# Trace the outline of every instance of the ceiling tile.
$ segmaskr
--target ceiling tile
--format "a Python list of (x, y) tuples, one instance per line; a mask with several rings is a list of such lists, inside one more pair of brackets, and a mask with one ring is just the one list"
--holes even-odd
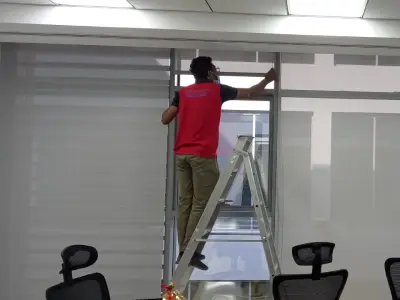
[(381, 19), (400, 19), (400, 1), (398, 0), (369, 0), (364, 16), (364, 18)]
[(287, 8), (285, 0), (247, 0), (249, 1), (241, 0), (208, 0), (208, 2), (214, 12), (229, 13), (255, 14), (280, 15), (287, 15)]
[(209, 12), (210, 10), (208, 6), (204, 0), (128, 0), (136, 9), (142, 9), (165, 10), (188, 11), (205, 11)]
[(0, 3), (25, 4), (29, 4), (46, 5), (55, 5), (52, 1), (48, 0), (0, 0)]

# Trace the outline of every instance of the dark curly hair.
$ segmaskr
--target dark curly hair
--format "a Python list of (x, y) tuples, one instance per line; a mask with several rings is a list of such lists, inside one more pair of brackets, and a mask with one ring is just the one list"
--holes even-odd
[(190, 72), (192, 73), (196, 80), (205, 80), (209, 77), (209, 72), (214, 70), (215, 67), (212, 62), (212, 57), (200, 56), (198, 57), (193, 59), (190, 65)]

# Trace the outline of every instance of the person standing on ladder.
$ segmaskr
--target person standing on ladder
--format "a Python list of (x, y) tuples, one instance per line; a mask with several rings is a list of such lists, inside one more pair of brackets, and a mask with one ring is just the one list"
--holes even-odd
[[(162, 113), (162, 123), (167, 125), (178, 116), (178, 131), (174, 150), (176, 157), (176, 164), (179, 185), (178, 226), (179, 255), (177, 262), (178, 264), (188, 244), (219, 178), (219, 170), (217, 160), (217, 153), (219, 138), (219, 128), (223, 102), (231, 100), (249, 99), (253, 96), (261, 94), (267, 85), (276, 79), (276, 71), (272, 68), (258, 84), (246, 89), (238, 89), (219, 83), (218, 70), (210, 57), (200, 56), (193, 59), (190, 66), (190, 71), (195, 79), (195, 84), (181, 88), (176, 94), (170, 106)], [(191, 260), (190, 265), (202, 270), (209, 269), (202, 261), (205, 257), (200, 253), (195, 253)]]

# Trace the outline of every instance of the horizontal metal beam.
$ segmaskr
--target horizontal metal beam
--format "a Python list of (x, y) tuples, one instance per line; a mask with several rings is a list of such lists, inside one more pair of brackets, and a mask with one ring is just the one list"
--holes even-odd
[(251, 233), (245, 232), (247, 233), (235, 232), (221, 232), (215, 231), (217, 232), (212, 232), (211, 231), (210, 236), (244, 236), (242, 235), (249, 236), (258, 236), (261, 234), (257, 233)]
[[(372, 92), (350, 91), (331, 91), (305, 90), (301, 90), (281, 89), (281, 97), (285, 98), (310, 98), (333, 99), (355, 99), (378, 100), (400, 100), (400, 92)], [(269, 89), (264, 91), (264, 93), (258, 96), (253, 97), (251, 100), (262, 101), (268, 100), (273, 101), (274, 90)], [(238, 73), (237, 77), (238, 76), (242, 76), (242, 73)], [(252, 112), (246, 111), (242, 111), (245, 113), (250, 113)], [(181, 87), (176, 87), (177, 92)]]
[[(237, 76), (244, 77), (264, 77), (266, 73), (262, 73), (246, 72), (219, 72), (218, 75), (221, 76), (232, 76), (239, 77)], [(180, 71), (179, 74), (182, 75), (192, 75), (190, 71)], [(215, 60), (214, 58), (213, 60)]]
[(281, 97), (286, 98), (284, 97), (291, 98), (314, 98), (337, 99), (350, 99), (383, 100), (400, 100), (400, 92), (370, 92), (348, 91), (328, 91), (306, 90), (281, 90)]
[[(274, 90), (272, 89), (265, 89), (263, 93), (259, 95), (255, 96), (253, 96), (251, 100), (265, 101), (269, 101), (273, 100)], [(236, 77), (237, 76), (240, 77), (244, 77), (241, 75), (244, 73), (237, 73)], [(179, 91), (179, 89), (183, 87), (178, 87), (178, 86), (174, 88), (176, 89), (174, 90)]]
[(282, 52), (295, 54), (302, 53), (312, 54), (317, 53), (324, 54), (330, 54), (334, 53), (341, 54), (374, 55), (378, 53), (381, 55), (392, 56), (399, 55), (400, 47), (369, 47), (365, 45), (345, 46), (346, 45), (339, 46), (332, 44), (325, 45), (316, 43), (316, 44), (299, 43), (257, 42), (216, 41), (203, 39), (194, 40), (182, 39), (166, 39), (156, 38), (158, 39), (127, 37), (107, 36), (87, 35), (89, 36), (57, 34), (43, 34), (5, 33), (0, 33), (0, 42), (9, 43), (32, 43), (48, 45), (50, 43), (56, 45), (74, 45), (116, 47), (126, 47), (169, 48), (194, 49), (192, 48), (212, 49), (216, 49), (228, 51), (240, 51), (244, 49), (254, 51), (261, 51)]
[[(256, 110), (235, 110), (221, 108), (224, 113), (240, 113), (246, 115), (254, 115), (252, 114), (261, 115), (266, 114), (269, 112), (266, 110), (262, 111)], [(229, 123), (231, 121), (229, 120), (224, 121), (225, 123)], [(254, 121), (252, 120), (247, 122), (251, 123)], [(232, 122), (237, 122), (237, 120), (233, 120)], [(247, 121), (243, 121), (241, 122), (245, 122)]]

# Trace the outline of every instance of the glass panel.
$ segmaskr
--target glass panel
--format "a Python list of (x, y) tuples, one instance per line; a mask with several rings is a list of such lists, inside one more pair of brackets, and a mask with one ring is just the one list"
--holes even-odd
[[(230, 281), (236, 287), (238, 282), (251, 280), (264, 281), (269, 280), (269, 274), (261, 242), (240, 242), (245, 239), (260, 239), (258, 227), (252, 207), (252, 200), (248, 182), (242, 167), (227, 197), (231, 204), (223, 209), (214, 227), (210, 238), (236, 240), (235, 242), (210, 242), (206, 244), (203, 253), (206, 257), (204, 261), (209, 267), (208, 272), (194, 270), (191, 281)], [(238, 135), (246, 135), (257, 136), (251, 149), (252, 153), (257, 155), (257, 163), (264, 172), (263, 183), (263, 190), (267, 185), (267, 162), (268, 158), (265, 139), (268, 138), (268, 123), (269, 101), (228, 101), (221, 106), (223, 110), (220, 128), (220, 143), (218, 151), (218, 162), (221, 172), (226, 165), (234, 147)], [(191, 60), (198, 55), (211, 55), (216, 66), (223, 72), (230, 73), (221, 76), (221, 83), (238, 88), (248, 88), (262, 81), (262, 74), (267, 72), (273, 65), (272, 60), (265, 61), (260, 64), (257, 52), (228, 52), (222, 51), (210, 52), (191, 50), (180, 51), (181, 62), (180, 69), (184, 74), (180, 74), (180, 86), (186, 86), (194, 83), (194, 78), (189, 72)], [(235, 297), (242, 298), (243, 294), (235, 292), (225, 294), (224, 299)], [(251, 296), (249, 290), (250, 284), (246, 283), (242, 287), (239, 283), (239, 290), (246, 286), (245, 297)], [(266, 89), (273, 89), (273, 83), (268, 85)], [(232, 284), (222, 285), (226, 287)]]
[[(220, 136), (218, 154), (218, 161), (221, 172), (226, 166), (228, 162), (236, 143), (238, 135), (253, 135), (253, 114), (247, 113), (223, 112), (222, 114), (220, 128)], [(243, 186), (244, 182), (244, 168), (242, 166), (227, 197), (228, 201), (232, 201), (232, 205), (237, 205), (241, 206), (246, 205), (251, 205), (251, 199), (244, 190)]]
[[(0, 233), (5, 252), (1, 251), (0, 262), (4, 276), (0, 280), (1, 300), (42, 299), (47, 288), (63, 280), (58, 273), (62, 263), (60, 253), (67, 246), (73, 244), (88, 244), (96, 247), (100, 253), (98, 261), (91, 270), (103, 273), (107, 279), (112, 300), (145, 299), (159, 296), (159, 284), (161, 279), (164, 224), (165, 173), (160, 171), (166, 163), (166, 128), (159, 124), (160, 113), (168, 104), (168, 74), (160, 69), (158, 80), (151, 79), (146, 87), (141, 79), (142, 69), (131, 63), (124, 49), (117, 50), (110, 47), (89, 47), (91, 60), (87, 62), (88, 48), (68, 46), (59, 47), (59, 51), (48, 45), (39, 46), (7, 44), (6, 65), (1, 64), (1, 84), (0, 118), (3, 122), (0, 129), (1, 152), (0, 229), (5, 228), (5, 236)], [(120, 72), (122, 64), (136, 74), (128, 80), (126, 72)], [(154, 56), (147, 58), (154, 63), (148, 67), (159, 66)], [(135, 51), (130, 50), (129, 57), (135, 56)], [(17, 65), (18, 76), (13, 75)], [(2, 279), (8, 280), (4, 287)], [(95, 59), (99, 54), (102, 59)]]
[[(194, 270), (191, 280), (198, 281), (224, 280), (229, 281), (268, 280), (269, 276), (268, 266), (266, 261), (262, 244), (257, 242), (241, 242), (241, 240), (260, 240), (258, 225), (252, 207), (252, 199), (248, 181), (242, 166), (227, 197), (231, 205), (221, 212), (214, 227), (210, 238), (216, 239), (237, 240), (237, 242), (210, 242), (206, 244), (203, 253), (206, 257), (204, 261), (210, 268), (206, 272)], [(226, 165), (236, 143), (237, 135), (249, 135), (257, 137), (251, 148), (251, 152), (256, 154), (258, 164), (263, 171), (263, 184), (266, 188), (267, 176), (268, 146), (263, 139), (268, 136), (269, 126), (269, 112), (250, 113), (230, 112), (223, 111), (220, 129), (220, 146), (218, 152), (218, 160), (221, 172)]]
[(343, 294), (343, 299), (391, 299), (384, 272), (384, 261), (389, 257), (398, 256), (400, 252), (400, 243), (396, 233), (400, 224), (398, 214), (400, 207), (398, 199), (399, 191), (398, 175), (400, 167), (399, 151), (400, 141), (397, 132), (400, 126), (400, 101), (379, 99), (371, 100), (282, 98), (281, 135), (282, 142), (279, 146), (281, 177), (278, 177), (280, 211), (284, 214), (282, 225), (283, 238), (282, 253), (283, 273), (299, 272), (299, 268), (292, 263), (291, 247), (296, 244), (321, 240), (326, 241), (334, 241), (336, 245), (333, 262), (329, 269), (345, 268), (349, 270), (350, 276)]
[[(282, 77), (281, 81), (282, 89), (293, 90), (343, 91), (382, 92), (398, 92), (398, 79), (400, 75), (400, 66), (392, 59), (392, 66), (382, 66), (389, 65), (387, 60), (377, 67), (375, 61), (375, 57), (369, 57), (353, 55), (351, 56), (336, 56), (338, 62), (346, 64), (335, 64), (334, 54), (315, 54), (315, 63), (311, 64), (299, 64), (288, 62), (282, 64)], [(359, 65), (361, 64), (371, 64), (369, 65)]]
[(253, 144), (253, 149), (254, 157), (259, 174), (261, 182), (261, 186), (264, 194), (265, 201), (267, 201), (268, 193), (268, 172), (269, 150), (269, 113), (263, 113), (261, 114), (255, 114), (255, 131), (256, 137)]
[[(229, 57), (224, 60), (215, 56), (211, 56), (215, 65), (220, 68), (220, 72), (229, 72), (238, 73), (239, 77), (241, 73), (264, 73), (268, 71), (273, 65), (272, 61), (264, 62), (256, 62), (254, 54), (254, 58), (252, 62), (247, 61), (229, 60), (228, 61)], [(184, 56), (181, 61), (181, 71), (186, 72), (184, 71), (189, 71), (190, 67), (191, 60), (197, 56), (195, 52), (189, 54)], [(275, 54), (270, 55), (274, 58)], [(226, 57), (226, 51), (225, 54)]]

